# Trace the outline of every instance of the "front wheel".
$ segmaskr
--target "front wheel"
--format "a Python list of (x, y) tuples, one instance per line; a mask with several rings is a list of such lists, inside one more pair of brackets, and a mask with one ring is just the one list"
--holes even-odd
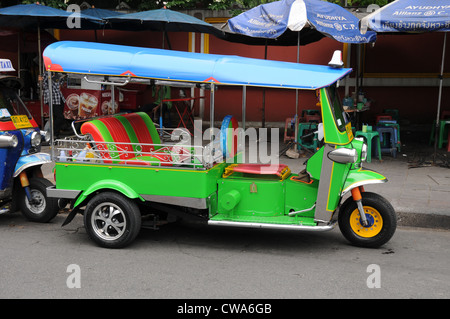
[(141, 215), (138, 206), (130, 199), (120, 194), (112, 192), (104, 192), (96, 195), (88, 202), (84, 215), (84, 222), (86, 230), (89, 236), (100, 246), (108, 248), (121, 248), (130, 244), (139, 233), (141, 225)]
[(368, 192), (362, 192), (362, 202), (368, 225), (364, 226), (360, 220), (360, 214), (356, 203), (352, 197), (348, 198), (340, 208), (338, 217), (339, 227), (343, 236), (354, 245), (362, 247), (377, 248), (389, 241), (395, 233), (397, 222), (397, 218), (394, 210), (391, 204), (383, 197), (377, 194)]
[(29, 220), (35, 222), (41, 222), (43, 223), (48, 222), (54, 218), (57, 214), (59, 210), (56, 199), (46, 197), (46, 190), (49, 186), (53, 186), (51, 182), (44, 178), (31, 178), (29, 182), (29, 186), (32, 202), (30, 203), (23, 188), (20, 188), (18, 201), (19, 207), (23, 215)]

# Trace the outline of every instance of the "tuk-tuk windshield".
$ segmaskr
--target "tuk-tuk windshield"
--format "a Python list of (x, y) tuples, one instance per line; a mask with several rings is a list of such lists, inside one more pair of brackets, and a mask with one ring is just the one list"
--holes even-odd
[(346, 131), (346, 124), (350, 122), (349, 118), (345, 111), (343, 109), (340, 97), (338, 92), (336, 83), (331, 86), (327, 88), (330, 103), (332, 104), (332, 109), (336, 125), (338, 129), (342, 132)]
[(10, 121), (10, 117), (14, 115), (26, 115), (31, 120), (31, 116), (23, 102), (18, 95), (15, 89), (7, 87), (0, 87), (0, 121)]

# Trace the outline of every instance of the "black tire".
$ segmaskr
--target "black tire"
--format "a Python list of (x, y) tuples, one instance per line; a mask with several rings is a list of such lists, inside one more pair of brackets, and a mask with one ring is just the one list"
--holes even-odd
[(56, 199), (47, 197), (46, 192), (47, 187), (54, 185), (45, 178), (36, 177), (29, 180), (29, 186), (32, 199), (33, 197), (34, 203), (30, 204), (23, 188), (20, 187), (18, 202), (19, 207), (23, 215), (29, 220), (35, 222), (40, 222), (45, 223), (51, 221), (57, 214), (59, 210)]
[(141, 225), (141, 215), (137, 204), (128, 198), (120, 194), (112, 192), (103, 192), (96, 195), (88, 202), (84, 215), (84, 222), (86, 230), (90, 238), (97, 244), (102, 247), (109, 248), (122, 248), (132, 243), (140, 231)]
[(395, 232), (397, 224), (397, 218), (393, 207), (385, 198), (377, 194), (368, 192), (362, 192), (362, 201), (363, 207), (370, 224), (369, 226), (363, 226), (359, 222), (359, 214), (356, 202), (350, 197), (344, 202), (339, 211), (338, 221), (341, 232), (346, 239), (352, 244), (359, 247), (378, 248), (390, 240)]

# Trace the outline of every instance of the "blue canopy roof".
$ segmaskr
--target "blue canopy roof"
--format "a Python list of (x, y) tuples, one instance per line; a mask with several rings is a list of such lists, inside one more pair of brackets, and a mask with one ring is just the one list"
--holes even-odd
[(361, 20), (361, 31), (364, 32), (368, 29), (378, 32), (419, 32), (442, 31), (450, 31), (450, 0), (397, 0), (372, 13)]
[(325, 66), (256, 59), (233, 56), (196, 53), (98, 43), (67, 41), (61, 41), (49, 45), (44, 51), (44, 64), (47, 70), (60, 72), (116, 76), (128, 76), (166, 80), (205, 83), (214, 83), (222, 85), (241, 85), (281, 88), (316, 89), (330, 85), (349, 73), (351, 69), (338, 69)]

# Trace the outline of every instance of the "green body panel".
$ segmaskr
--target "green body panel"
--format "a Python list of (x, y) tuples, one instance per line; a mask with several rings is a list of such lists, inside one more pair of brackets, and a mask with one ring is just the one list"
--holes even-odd
[(351, 164), (344, 164), (333, 162), (332, 169), (331, 182), (329, 190), (326, 208), (327, 211), (334, 212), (337, 208), (340, 200), (343, 187), (345, 181), (347, 176), (348, 171), (350, 170)]
[[(156, 195), (180, 197), (202, 198), (206, 198), (217, 190), (217, 181), (223, 173), (226, 163), (219, 164), (208, 170), (202, 170), (153, 167), (149, 166), (134, 166), (102, 165), (75, 163), (56, 163), (55, 167), (56, 185), (56, 189), (61, 189), (82, 190), (80, 197), (86, 198), (90, 193), (103, 188), (113, 189), (118, 191), (131, 198), (136, 198), (140, 195)], [(76, 206), (81, 203), (83, 199), (78, 199)]]
[[(269, 180), (253, 178), (223, 178), (218, 180), (218, 212), (228, 214), (232, 216), (236, 214), (241, 215), (253, 215), (257, 214), (260, 216), (275, 216), (284, 214), (284, 199), (285, 183), (278, 180)], [(234, 206), (229, 203), (230, 200), (236, 202)]]
[(126, 184), (122, 182), (115, 180), (108, 180), (102, 179), (91, 185), (78, 197), (74, 205), (75, 208), (81, 203), (91, 194), (99, 190), (104, 189), (112, 189), (117, 191), (123, 194), (129, 198), (138, 198), (142, 201), (145, 201), (142, 197)]
[[(300, 181), (296, 181), (289, 177), (286, 181), (285, 204), (285, 214), (288, 214), (293, 211), (298, 211), (307, 209), (312, 207), (315, 203), (317, 198), (318, 182), (317, 180), (313, 180), (309, 183), (305, 183)], [(314, 217), (315, 210), (313, 208), (312, 210), (302, 213), (298, 216), (310, 217)]]
[(308, 159), (306, 167), (307, 172), (309, 173), (312, 178), (319, 180), (320, 178), (322, 163), (324, 149), (322, 146), (315, 154)]
[(210, 218), (213, 220), (219, 220), (260, 223), (295, 225), (306, 225), (313, 226), (317, 224), (314, 221), (314, 209), (294, 216), (289, 216), (289, 212), (304, 210), (313, 206), (316, 199), (318, 181), (313, 181), (310, 183), (295, 181), (289, 178), (283, 181), (276, 178), (262, 177), (255, 175), (254, 178), (243, 177), (223, 178), (218, 180), (218, 190), (217, 211), (212, 210)]
[(356, 186), (373, 183), (382, 183), (387, 181), (386, 177), (374, 171), (369, 170), (365, 170), (362, 168), (354, 169), (350, 170), (348, 174), (344, 185), (343, 190), (348, 191)]

